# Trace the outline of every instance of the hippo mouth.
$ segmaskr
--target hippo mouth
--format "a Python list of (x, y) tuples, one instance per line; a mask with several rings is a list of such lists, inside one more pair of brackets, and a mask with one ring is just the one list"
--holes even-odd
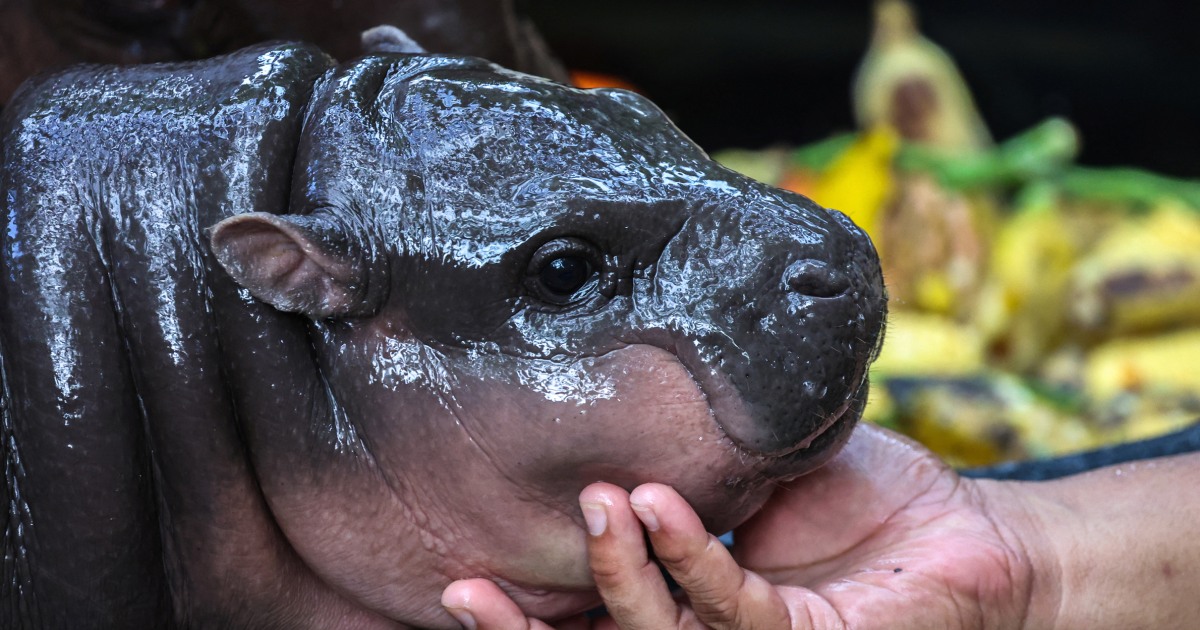
[[(753, 426), (758, 420), (749, 411), (739, 391), (735, 388), (726, 374), (705, 361), (695, 343), (676, 340), (659, 347), (673, 355), (707, 401), (713, 422), (719, 432), (738, 453), (749, 460), (756, 462), (755, 468), (762, 474), (776, 481), (785, 481), (802, 475), (816, 468), (838, 450), (829, 446), (848, 437), (849, 429), (857, 422), (863, 412), (868, 386), (866, 363), (860, 366), (851, 381), (853, 385), (845, 400), (816, 424), (813, 431), (800, 440), (783, 448), (766, 451), (755, 447), (729, 429), (733, 426)], [(828, 451), (826, 457), (814, 457), (818, 451)]]

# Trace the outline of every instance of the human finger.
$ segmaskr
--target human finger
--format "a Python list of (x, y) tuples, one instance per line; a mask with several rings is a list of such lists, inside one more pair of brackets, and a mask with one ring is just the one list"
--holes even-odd
[(774, 586), (762, 577), (739, 566), (719, 539), (707, 532), (699, 518), (683, 498), (667, 485), (645, 484), (635, 489), (630, 497), (630, 506), (647, 531), (657, 557), (686, 593), (691, 608), (701, 622), (718, 629), (767, 628), (793, 628), (790, 611)]
[(624, 630), (659, 630), (678, 627), (680, 618), (679, 606), (673, 598), (657, 564), (650, 559), (645, 545), (642, 525), (630, 506), (628, 493), (613, 484), (598, 483), (587, 486), (580, 494), (580, 504), (587, 524), (589, 563), (599, 592), (612, 619)]
[(494, 583), (485, 579), (470, 579), (453, 582), (442, 592), (441, 603), (446, 611), (468, 630), (551, 630), (550, 626), (539, 620), (526, 617), (516, 604)]

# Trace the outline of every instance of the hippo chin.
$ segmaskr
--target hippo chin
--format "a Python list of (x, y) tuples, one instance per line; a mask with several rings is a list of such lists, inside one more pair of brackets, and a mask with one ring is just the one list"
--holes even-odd
[(440, 591), (454, 578), (491, 577), (531, 614), (554, 618), (595, 604), (577, 495), (591, 481), (669, 483), (693, 504), (714, 532), (734, 527), (757, 509), (778, 481), (806, 473), (829, 459), (847, 438), (865, 402), (867, 367), (879, 340), (886, 305), (878, 261), (867, 236), (841, 214), (740, 176), (714, 163), (643, 97), (620, 90), (576, 90), (467, 57), (384, 53), (338, 66), (310, 45), (277, 43), (194, 64), (72, 69), (25, 85), (2, 118), (2, 348), (6, 522), (2, 620), (31, 627), (458, 627), (438, 606)]

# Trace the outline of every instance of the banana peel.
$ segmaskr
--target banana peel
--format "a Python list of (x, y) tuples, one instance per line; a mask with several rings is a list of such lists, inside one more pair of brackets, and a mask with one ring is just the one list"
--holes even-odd
[(1200, 354), (1200, 328), (1189, 328), (1180, 331), (1143, 338), (1119, 338), (1098, 346), (1089, 353), (1084, 368), (1084, 387), (1089, 398), (1099, 401), (1110, 401), (1123, 394), (1191, 393), (1200, 398), (1200, 370), (1196, 370), (1196, 361)]
[(1093, 404), (1091, 415), (1099, 419), (1104, 431), (1104, 442), (1112, 443), (1145, 439), (1187, 427), (1200, 420), (1200, 373), (1195, 368), (1196, 357), (1200, 355), (1200, 328), (1192, 328), (1146, 338), (1121, 338), (1101, 345), (1088, 354), (1083, 370), (1084, 391)]
[(1200, 324), (1200, 215), (1173, 203), (1166, 203), (1146, 215), (1130, 217), (1108, 232), (1072, 270), (1068, 288), (1069, 324), (1078, 334), (1090, 339), (1105, 339), (1133, 333), (1142, 333)]
[(982, 371), (986, 363), (984, 339), (971, 326), (959, 323), (948, 317), (898, 309), (890, 312), (886, 332), (886, 340), (879, 356), (873, 364), (871, 373), (882, 378), (893, 375), (905, 375), (927, 377), (962, 377)]
[(1093, 448), (1101, 443), (1100, 433), (1082, 418), (1064, 411), (1039, 395), (1015, 377), (993, 372), (984, 372), (967, 377), (947, 379), (893, 379), (885, 384), (897, 401), (894, 423), (956, 466), (983, 466), (1009, 460), (1051, 456)]
[(1058, 208), (1059, 198), (1051, 187), (1033, 186), (1023, 191), (1016, 211), (998, 230), (993, 240), (986, 288), (977, 304), (974, 318), (987, 338), (994, 357), (1002, 364), (1021, 372), (1031, 370), (1061, 338), (1065, 315), (1062, 300), (1072, 269), (1081, 255), (1081, 246), (1074, 236), (1076, 232)]
[(882, 124), (896, 129), (907, 140), (928, 145), (952, 154), (966, 154), (983, 150), (991, 145), (991, 138), (960, 72), (950, 57), (938, 46), (920, 34), (911, 7), (901, 0), (882, 0), (875, 5), (875, 24), (871, 42), (858, 70), (853, 86), (853, 101), (859, 128), (869, 129)]
[(975, 300), (984, 275), (990, 248), (986, 234), (990, 231), (993, 211), (989, 196), (967, 194), (942, 187), (928, 175), (906, 174), (897, 178), (897, 192), (882, 218), (881, 238), (877, 241), (890, 297), (897, 306), (958, 317), (967, 314)]

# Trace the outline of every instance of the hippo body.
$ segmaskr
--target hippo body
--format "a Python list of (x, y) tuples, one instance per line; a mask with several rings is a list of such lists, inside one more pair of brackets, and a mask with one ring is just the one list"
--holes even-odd
[(349, 628), (458, 627), (438, 606), (440, 590), (454, 578), (491, 577), (531, 614), (553, 619), (595, 604), (576, 497), (583, 486), (601, 479), (629, 487), (652, 479), (676, 486), (715, 531), (733, 527), (756, 510), (778, 481), (801, 475), (826, 461), (844, 443), (866, 400), (866, 369), (879, 340), (886, 305), (877, 260), (866, 235), (841, 215), (713, 164), (647, 100), (620, 90), (577, 90), (468, 57), (383, 54), (339, 65), (312, 45), (271, 43), (202, 62), (125, 67), (84, 66), (39, 78), (20, 89), (0, 118), (0, 324), (6, 517), (0, 627), (156, 627)]

